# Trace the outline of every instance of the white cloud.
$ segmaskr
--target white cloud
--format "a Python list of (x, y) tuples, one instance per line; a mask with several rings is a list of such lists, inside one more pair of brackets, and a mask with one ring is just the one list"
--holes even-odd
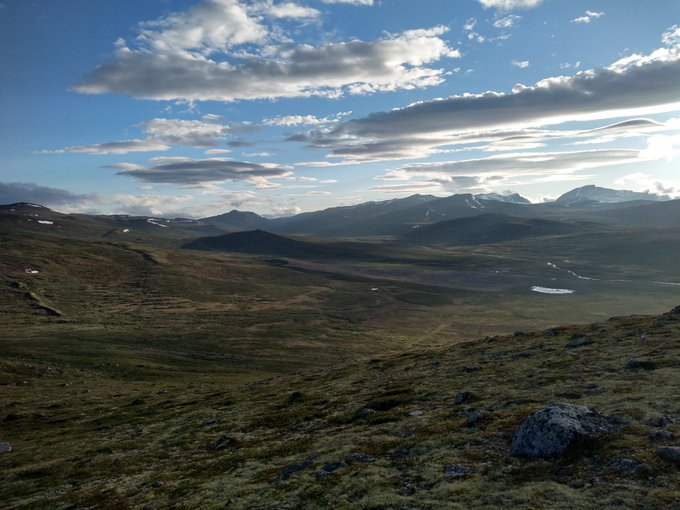
[(153, 140), (143, 140), (136, 139), (132, 140), (127, 140), (105, 143), (65, 147), (64, 149), (39, 151), (40, 154), (61, 154), (68, 153), (91, 154), (103, 155), (110, 154), (125, 154), (133, 152), (142, 152), (165, 151), (171, 148), (167, 144)]
[(251, 11), (257, 14), (262, 14), (274, 18), (309, 19), (318, 18), (321, 13), (316, 9), (306, 7), (290, 2), (274, 4), (272, 0), (263, 0), (253, 4)]
[(571, 23), (583, 24), (587, 24), (591, 23), (594, 19), (598, 19), (606, 14), (603, 12), (598, 12), (587, 10), (584, 16), (578, 17), (572, 20)]
[(504, 11), (509, 11), (517, 9), (526, 9), (538, 7), (542, 2), (542, 0), (478, 0), (481, 5), (485, 8), (495, 8)]
[(265, 119), (262, 122), (263, 125), (270, 126), (283, 126), (287, 127), (305, 125), (320, 125), (338, 122), (342, 118), (352, 114), (351, 110), (350, 112), (341, 112), (329, 117), (319, 117), (312, 115), (293, 115), (281, 116)]
[(140, 35), (132, 45), (119, 40), (112, 60), (94, 69), (84, 81), (74, 87), (77, 92), (94, 94), (115, 93), (148, 99), (193, 101), (204, 100), (226, 101), (318, 96), (337, 97), (346, 93), (359, 94), (426, 87), (443, 83), (444, 70), (428, 66), (443, 58), (456, 58), (461, 55), (440, 37), (448, 30), (441, 26), (392, 34), (370, 42), (358, 40), (330, 43), (318, 46), (293, 44), (279, 27), (271, 24), (271, 18), (280, 17), (283, 11), (294, 12), (292, 3), (277, 4), (258, 2), (248, 8), (235, 0), (204, 0), (201, 4), (157, 21), (144, 24)]
[(232, 150), (228, 149), (209, 149), (204, 152), (207, 155), (223, 155), (228, 154), (232, 152)]
[(186, 120), (159, 118), (155, 118), (141, 124), (144, 132), (148, 135), (149, 139), (161, 141), (166, 144), (199, 147), (208, 147), (216, 145), (231, 129), (227, 126), (213, 122), (207, 122), (196, 120)]
[(607, 67), (582, 71), (573, 76), (561, 76), (544, 79), (532, 86), (516, 85), (510, 93), (489, 91), (479, 94), (469, 94), (415, 103), (404, 108), (374, 113), (366, 117), (345, 121), (332, 128), (315, 130), (307, 134), (290, 137), (291, 140), (308, 141), (317, 147), (331, 150), (330, 156), (368, 160), (426, 156), (435, 148), (463, 142), (470, 133), (487, 133), (496, 131), (521, 130), (571, 121), (605, 119), (623, 116), (642, 115), (674, 111), (680, 108), (680, 89), (677, 85), (677, 78), (680, 73), (680, 48), (660, 48), (649, 55), (632, 55), (618, 61)]
[(680, 47), (680, 26), (674, 25), (668, 29), (662, 36), (662, 40), (665, 45), (669, 47)]
[(500, 29), (505, 29), (514, 27), (523, 17), (516, 15), (509, 15), (494, 21), (493, 26)]
[(375, 0), (320, 0), (325, 4), (345, 4), (365, 6), (373, 6)]
[(661, 160), (665, 160), (670, 161), (680, 157), (680, 134), (670, 135), (660, 134), (656, 134), (648, 138), (647, 143), (647, 148), (641, 152), (644, 158), (656, 161)]
[(648, 174), (641, 172), (638, 172), (626, 175), (615, 181), (616, 185), (631, 189), (632, 191), (643, 192), (677, 198), (680, 194), (680, 190), (677, 184), (671, 184), (665, 183)]
[(518, 68), (526, 68), (530, 66), (530, 62), (525, 60), (523, 61), (518, 61), (514, 60), (510, 63), (514, 66)]
[(533, 152), (505, 154), (473, 159), (428, 163), (419, 163), (403, 166), (398, 169), (401, 175), (423, 176), (433, 178), (443, 176), (485, 176), (506, 177), (522, 175), (538, 176), (556, 174), (569, 174), (585, 169), (639, 161), (641, 151), (633, 150), (594, 150), (592, 151), (560, 152)]

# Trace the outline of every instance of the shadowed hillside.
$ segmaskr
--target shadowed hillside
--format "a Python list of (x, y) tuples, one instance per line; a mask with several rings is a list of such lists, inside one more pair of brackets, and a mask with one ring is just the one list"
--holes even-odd
[[(13, 450), (0, 455), (0, 497), (6, 508), (102, 508), (176, 508), (405, 508), (430, 509), (551, 508), (673, 508), (677, 502), (677, 468), (667, 453), (673, 451), (680, 425), (677, 390), (680, 379), (680, 308), (659, 316), (617, 318), (591, 325), (568, 326), (532, 333), (518, 331), (511, 335), (379, 356), (243, 385), (228, 385), (196, 375), (192, 378), (148, 379), (131, 376), (115, 380), (99, 367), (80, 368), (72, 362), (58, 363), (4, 356), (0, 365), (2, 438)], [(511, 457), (509, 448), (516, 428), (529, 414), (551, 402), (580, 404), (601, 414), (610, 432), (572, 447), (566, 454), (547, 459)]]

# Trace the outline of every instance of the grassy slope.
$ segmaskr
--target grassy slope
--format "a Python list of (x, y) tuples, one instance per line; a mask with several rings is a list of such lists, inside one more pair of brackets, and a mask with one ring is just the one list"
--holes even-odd
[[(181, 379), (152, 382), (114, 379), (96, 370), (75, 369), (53, 363), (3, 361), (3, 437), (12, 441), (14, 451), (1, 457), (0, 499), (6, 508), (137, 508), (390, 508), (670, 508), (678, 504), (678, 470), (658, 460), (648, 435), (658, 429), (657, 420), (667, 414), (679, 419), (680, 345), (680, 309), (660, 317), (633, 317), (521, 336), (494, 337), (445, 347), (417, 350), (241, 385), (226, 385)], [(619, 421), (620, 431), (558, 461), (512, 459), (507, 456), (512, 433), (521, 419), (536, 408), (556, 400), (588, 405)], [(443, 470), (452, 463), (467, 466), (473, 472), (465, 479), (448, 479)], [(485, 417), (476, 425), (466, 426), (465, 409), (482, 409)], [(654, 370), (632, 370), (625, 365), (632, 358), (654, 363)], [(474, 401), (463, 405), (453, 404), (460, 391), (471, 391)], [(353, 452), (371, 456), (376, 460), (367, 464), (350, 459)], [(379, 411), (367, 418), (358, 418), (356, 412), (368, 406)], [(564, 348), (576, 336), (590, 342), (578, 348)], [(342, 462), (331, 474), (324, 474), (324, 465)], [(680, 434), (680, 422), (665, 428)]]
[[(610, 255), (602, 249), (602, 236), (468, 248), (440, 250), (389, 246), (377, 242), (368, 259), (292, 261), (283, 266), (252, 256), (177, 250), (178, 239), (165, 229), (149, 226), (149, 234), (103, 236), (95, 220), (80, 231), (77, 217), (69, 227), (58, 231), (46, 225), (18, 224), (0, 232), (0, 440), (11, 441), (14, 451), (0, 457), (0, 501), (9, 508), (107, 507), (112, 508), (222, 508), (230, 500), (234, 508), (348, 506), (371, 508), (429, 506), (496, 507), (503, 504), (563, 499), (565, 508), (591, 507), (599, 498), (616, 507), (615, 488), (629, 507), (672, 507), (672, 473), (654, 458), (646, 438), (651, 418), (677, 412), (677, 367), (667, 361), (678, 357), (675, 324), (655, 328), (653, 319), (630, 319), (630, 324), (608, 323), (586, 331), (598, 341), (575, 351), (563, 349), (576, 328), (545, 339), (542, 334), (455, 345), (462, 340), (522, 329), (533, 331), (562, 323), (590, 321), (615, 314), (656, 313), (677, 303), (677, 287), (653, 285), (653, 280), (678, 281), (677, 263), (657, 250), (644, 253), (655, 232), (633, 239), (639, 246), (632, 263), (622, 255), (630, 242), (624, 234), (605, 239), (622, 247)], [(511, 430), (528, 410), (557, 398), (585, 403), (631, 421), (622, 435), (597, 452), (594, 465), (579, 459), (558, 465), (505, 459)], [(469, 429), (451, 398), (466, 388), (478, 395), (471, 405), (488, 411), (488, 423)], [(317, 476), (325, 462), (340, 461), (354, 451), (376, 456), (376, 463), (352, 463), (321, 479)], [(633, 373), (624, 369), (627, 358), (645, 355), (661, 359), (659, 370)], [(476, 471), (468, 480), (452, 482), (442, 475), (443, 465), (462, 462)], [(576, 295), (544, 296), (527, 291), (532, 284), (576, 288)], [(619, 455), (648, 465), (629, 472), (607, 463)], [(603, 281), (582, 281), (545, 265), (548, 260)], [(352, 419), (356, 410), (369, 405), (386, 409), (366, 421)], [(304, 395), (300, 402), (287, 406), (286, 397), (296, 390)], [(223, 448), (209, 450), (222, 435), (231, 438)], [(588, 474), (605, 481), (584, 489)], [(37, 305), (55, 308), (63, 315), (51, 317)], [(649, 340), (640, 344), (638, 335), (649, 330)], [(383, 361), (350, 361), (378, 355)], [(419, 418), (407, 415), (416, 408), (424, 412)]]

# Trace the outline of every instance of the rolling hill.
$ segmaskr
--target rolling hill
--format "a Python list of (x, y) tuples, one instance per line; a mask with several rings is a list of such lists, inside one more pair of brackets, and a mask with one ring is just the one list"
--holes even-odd
[(414, 229), (402, 238), (409, 242), (430, 245), (468, 245), (491, 244), (528, 238), (582, 233), (593, 230), (593, 224), (575, 223), (535, 218), (525, 219), (502, 214), (485, 214), (481, 215), (440, 222)]

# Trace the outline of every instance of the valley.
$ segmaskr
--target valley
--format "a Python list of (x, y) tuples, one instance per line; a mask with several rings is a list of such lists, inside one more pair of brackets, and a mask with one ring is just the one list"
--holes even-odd
[[(343, 460), (356, 476), (387, 476), (384, 495), (362, 500), (360, 484), (352, 489), (368, 508), (380, 508), (379, 497), (406, 502), (409, 496), (389, 488), (421, 454), (408, 454), (406, 464), (395, 460), (402, 434), (415, 434), (444, 462), (447, 457), (434, 433), (448, 434), (477, 472), (466, 492), (499, 471), (503, 438), (529, 404), (553, 399), (558, 386), (581, 386), (569, 367), (579, 358), (550, 362), (541, 396), (500, 396), (484, 403), (499, 420), (489, 429), (461, 431), (457, 419), (445, 420), (444, 390), (428, 360), (447, 358), (471, 367), (482, 366), (484, 375), (454, 376), (454, 388), (473, 387), (487, 396), (503, 377), (487, 345), (503, 334), (504, 351), (530, 352), (546, 344), (546, 332), (570, 324), (549, 343), (568, 342), (572, 330), (602, 331), (603, 351), (592, 351), (586, 374), (593, 374), (631, 354), (609, 343), (633, 326), (585, 326), (615, 316), (661, 314), (678, 304), (680, 233), (666, 212), (677, 208), (675, 201), (527, 205), (457, 196), (426, 200), (418, 196), (271, 221), (236, 212), (214, 219), (195, 220), (63, 214), (32, 204), (13, 204), (0, 207), (0, 375), (3, 437), (12, 437), (12, 453), (1, 457), (5, 482), (0, 497), (14, 508), (42, 508), (76, 502), (74, 508), (92, 508), (94, 494), (105, 491), (113, 508), (134, 508), (151, 500), (164, 507), (213, 507), (204, 497), (233, 501), (236, 509), (252, 507), (258, 490), (293, 504), (301, 495), (323, 506), (331, 502), (307, 492), (329, 487), (302, 474), (303, 485), (291, 487), (286, 462), (304, 471), (330, 454), (330, 444), (314, 438), (326, 433), (342, 449), (357, 441), (363, 452), (384, 460), (366, 472)], [(400, 400), (380, 421), (354, 422), (347, 414), (364, 400), (385, 399), (397, 386)], [(624, 400), (588, 399), (620, 414), (632, 404), (628, 394)], [(407, 381), (397, 374), (406, 359), (426, 371)], [(670, 387), (660, 408), (641, 411), (640, 420), (656, 412), (673, 413)], [(425, 425), (403, 421), (411, 408), (427, 408)], [(186, 467), (173, 467), (165, 478), (150, 465), (173, 463), (184, 454)], [(416, 217), (437, 216), (432, 201), (447, 219), (412, 228)], [(641, 224), (659, 209), (667, 221), (656, 229)], [(624, 390), (616, 368), (605, 377), (615, 394)], [(460, 489), (439, 482), (431, 503)], [(533, 372), (544, 365), (522, 360), (514, 374)], [(301, 408), (284, 403), (296, 391), (305, 397)], [(371, 216), (354, 235), (349, 229), (363, 213)], [(240, 492), (223, 489), (231, 478), (239, 479)], [(379, 381), (368, 383), (374, 368), (382, 366)], [(654, 492), (653, 501), (668, 501), (662, 493)], [(27, 460), (45, 450), (44, 461)], [(643, 217), (633, 214), (637, 207), (648, 209)], [(361, 397), (345, 393), (356, 386)], [(678, 369), (668, 360), (666, 371)]]

